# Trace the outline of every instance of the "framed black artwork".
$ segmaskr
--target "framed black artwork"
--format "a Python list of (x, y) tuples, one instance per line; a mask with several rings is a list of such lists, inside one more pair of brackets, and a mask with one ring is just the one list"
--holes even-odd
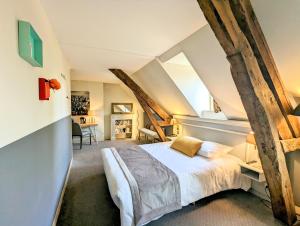
[(87, 91), (71, 91), (71, 104), (72, 114), (73, 116), (78, 115), (88, 115), (88, 112), (90, 108), (90, 103), (89, 92)]

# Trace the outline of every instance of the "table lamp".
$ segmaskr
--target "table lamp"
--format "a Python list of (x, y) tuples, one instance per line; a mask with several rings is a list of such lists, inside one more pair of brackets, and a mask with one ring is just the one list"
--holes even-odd
[[(258, 157), (257, 155), (258, 155), (256, 147), (256, 143), (254, 135), (254, 133), (252, 130), (247, 136), (246, 140), (247, 146), (245, 153), (245, 161), (247, 164), (256, 162)], [(256, 155), (250, 159), (249, 158), (249, 152), (252, 152), (255, 151), (254, 155)]]
[[(179, 129), (178, 124), (179, 124), (177, 120), (178, 119), (172, 118), (170, 122), (170, 123), (173, 127), (176, 126), (175, 128), (175, 132), (176, 131), (174, 135), (178, 135), (179, 133)], [(173, 128), (173, 132), (174, 134), (174, 130)]]

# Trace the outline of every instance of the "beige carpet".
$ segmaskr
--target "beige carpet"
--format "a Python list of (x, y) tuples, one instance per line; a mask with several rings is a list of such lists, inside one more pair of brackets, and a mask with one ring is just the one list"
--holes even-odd
[[(106, 141), (98, 144), (88, 145), (84, 145), (82, 150), (78, 150), (74, 150), (74, 158), (69, 181), (64, 198), (60, 216), (58, 222), (57, 226), (118, 226), (120, 225), (118, 208), (114, 204), (109, 193), (106, 180), (103, 169), (100, 151), (102, 147), (118, 147), (127, 145), (131, 145), (135, 142), (121, 141)], [(273, 218), (271, 210), (264, 205), (260, 199), (250, 194), (240, 190), (223, 192), (208, 198), (198, 201), (195, 206), (191, 205), (180, 210), (169, 214), (159, 219), (148, 224), (147, 226), (278, 226), (285, 225)], [(79, 146), (73, 146), (78, 149)]]

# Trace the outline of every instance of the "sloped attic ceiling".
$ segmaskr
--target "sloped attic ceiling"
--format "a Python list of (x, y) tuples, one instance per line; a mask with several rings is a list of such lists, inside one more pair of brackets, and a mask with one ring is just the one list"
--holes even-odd
[[(212, 95), (217, 101), (225, 114), (229, 119), (246, 118), (246, 114), (238, 93), (230, 73), (230, 67), (225, 54), (219, 43), (216, 39), (210, 27), (207, 25), (196, 32), (164, 53), (159, 58), (163, 63), (183, 51)], [(296, 96), (300, 97), (300, 79), (299, 75), (300, 69), (300, 47), (299, 43), (300, 37), (300, 31), (298, 27), (300, 23), (300, 1), (292, 1), (286, 2), (278, 0), (253, 0), (252, 3), (269, 45), (282, 78), (284, 84), (289, 92)], [(170, 92), (166, 94), (173, 98), (177, 98), (176, 94)], [(148, 89), (155, 89), (159, 93), (160, 91), (154, 86), (150, 88), (151, 84), (148, 84)], [(138, 72), (143, 75), (143, 68)]]
[(161, 106), (167, 111), (172, 114), (177, 114), (197, 116), (197, 113), (196, 113), (169, 76), (157, 60), (153, 60), (148, 64), (138, 71), (131, 76), (143, 90)]

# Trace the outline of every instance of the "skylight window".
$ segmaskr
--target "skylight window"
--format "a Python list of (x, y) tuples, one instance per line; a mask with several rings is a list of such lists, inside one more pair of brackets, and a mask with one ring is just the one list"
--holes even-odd
[(199, 117), (206, 118), (222, 119), (226, 119), (225, 115), (221, 112), (216, 103), (210, 94), (207, 88), (198, 75), (192, 66), (187, 58), (184, 53), (179, 53), (179, 54), (170, 59), (162, 64), (162, 65), (170, 77), (192, 107)]

